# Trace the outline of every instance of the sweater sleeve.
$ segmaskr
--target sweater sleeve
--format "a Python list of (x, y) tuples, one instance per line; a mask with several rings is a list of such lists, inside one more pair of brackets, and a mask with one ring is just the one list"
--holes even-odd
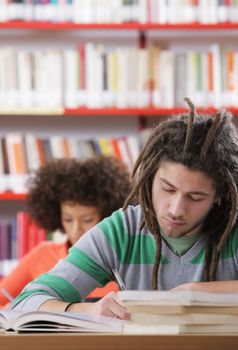
[(81, 302), (93, 290), (104, 285), (113, 279), (111, 270), (117, 263), (117, 257), (111, 241), (104, 232), (104, 228), (110, 229), (110, 235), (116, 236), (120, 234), (117, 223), (118, 217), (122, 214), (117, 214), (106, 219), (101, 223), (97, 225), (81, 237), (69, 251), (68, 256), (57, 263), (53, 269), (35, 279), (32, 283), (28, 284), (19, 296), (13, 301), (12, 308), (24, 310), (35, 310), (39, 308), (43, 302), (52, 298), (70, 302)]

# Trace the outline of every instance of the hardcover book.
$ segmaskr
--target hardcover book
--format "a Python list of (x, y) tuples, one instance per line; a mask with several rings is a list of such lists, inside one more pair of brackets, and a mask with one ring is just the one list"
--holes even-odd
[(128, 334), (168, 334), (191, 333), (237, 333), (238, 329), (238, 293), (210, 293), (186, 291), (119, 291), (118, 298), (127, 309), (131, 316), (130, 322), (124, 323), (123, 328), (123, 333)]

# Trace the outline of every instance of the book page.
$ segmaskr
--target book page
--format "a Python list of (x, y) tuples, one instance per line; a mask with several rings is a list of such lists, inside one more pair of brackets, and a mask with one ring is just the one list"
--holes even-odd
[(38, 311), (31, 311), (33, 312), (22, 313), (18, 315), (15, 319), (11, 321), (11, 328), (17, 331), (27, 331), (31, 329), (38, 331), (41, 329), (47, 330), (48, 329), (52, 331), (54, 329), (59, 331), (63, 329), (68, 330), (72, 329), (73, 331), (88, 332), (97, 332), (122, 333), (122, 327), (123, 321), (118, 319), (114, 319), (110, 317), (101, 316), (86, 314), (65, 312), (61, 313)]
[(13, 310), (3, 309), (1, 310), (0, 311), (0, 328), (3, 329), (7, 330), (8, 329), (11, 327), (11, 323), (15, 318), (21, 314), (21, 312)]

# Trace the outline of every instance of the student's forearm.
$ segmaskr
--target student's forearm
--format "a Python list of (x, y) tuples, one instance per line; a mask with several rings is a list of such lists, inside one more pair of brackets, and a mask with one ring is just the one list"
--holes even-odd
[(176, 287), (171, 290), (177, 291), (182, 290), (188, 290), (205, 292), (218, 293), (238, 293), (238, 281), (234, 280), (230, 280), (232, 281), (224, 281), (204, 282), (192, 282), (183, 284)]
[(50, 311), (63, 312), (68, 305), (67, 311), (72, 312), (86, 313), (96, 315), (101, 315), (111, 317), (116, 317), (122, 319), (128, 319), (129, 316), (125, 307), (120, 304), (117, 299), (117, 295), (115, 292), (111, 292), (100, 300), (94, 303), (74, 303), (70, 305), (70, 303), (62, 301), (55, 299), (47, 300), (40, 306), (39, 311)]
[[(50, 311), (61, 312), (65, 311), (65, 309), (70, 303), (55, 299), (50, 299), (52, 300), (48, 300), (41, 305), (39, 309), (41, 311)], [(89, 312), (89, 310), (91, 303), (77, 303), (70, 305), (70, 307), (66, 310), (68, 311), (72, 311), (85, 313)]]
[(56, 298), (55, 297), (44, 294), (40, 295), (38, 294), (36, 295), (32, 295), (20, 301), (14, 300), (12, 304), (11, 303), (11, 308), (12, 310), (21, 311), (34, 311), (39, 310), (42, 305), (46, 302), (50, 300), (56, 300)]

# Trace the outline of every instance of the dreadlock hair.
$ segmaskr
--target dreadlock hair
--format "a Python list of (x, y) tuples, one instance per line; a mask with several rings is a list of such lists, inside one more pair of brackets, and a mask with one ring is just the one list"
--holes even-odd
[(236, 128), (232, 121), (231, 114), (222, 109), (214, 116), (197, 114), (191, 99), (185, 98), (190, 108), (190, 113), (177, 116), (162, 122), (155, 127), (140, 154), (135, 164), (132, 175), (134, 185), (125, 203), (124, 208), (136, 197), (142, 209), (143, 217), (141, 224), (141, 229), (146, 225), (155, 238), (156, 244), (156, 251), (152, 277), (152, 289), (158, 289), (158, 272), (161, 254), (161, 238), (160, 229), (152, 203), (152, 185), (155, 174), (162, 160), (170, 161), (182, 164), (191, 170), (202, 171), (213, 180), (218, 200), (214, 204), (204, 222), (203, 229), (208, 236), (205, 259), (204, 276), (205, 281), (216, 281), (216, 274), (219, 257), (223, 246), (230, 232), (237, 221), (238, 197), (238, 138)]

